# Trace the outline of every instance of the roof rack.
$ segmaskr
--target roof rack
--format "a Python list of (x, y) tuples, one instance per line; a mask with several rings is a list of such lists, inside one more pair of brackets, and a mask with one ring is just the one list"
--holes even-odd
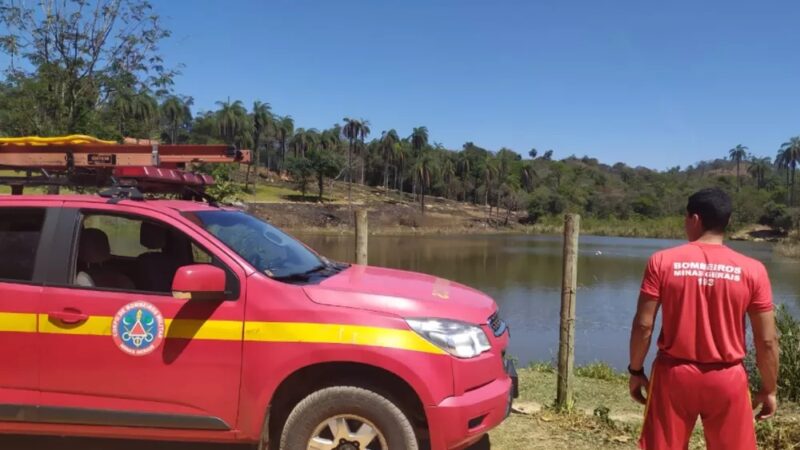
[(188, 171), (194, 163), (251, 163), (250, 150), (241, 150), (225, 145), (165, 145), (157, 143), (127, 143), (119, 144), (82, 135), (71, 135), (62, 137), (44, 138), (40, 137), (0, 138), (0, 168), (26, 172), (23, 176), (0, 176), (0, 185), (11, 185), (13, 194), (22, 194), (25, 186), (113, 187), (103, 193), (116, 198), (141, 199), (144, 193), (177, 193), (189, 198), (213, 202), (205, 193), (205, 187), (214, 183), (213, 177)]

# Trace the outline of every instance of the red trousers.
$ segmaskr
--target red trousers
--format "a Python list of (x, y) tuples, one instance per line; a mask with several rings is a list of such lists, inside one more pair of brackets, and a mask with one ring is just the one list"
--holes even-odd
[(699, 416), (702, 420), (707, 450), (756, 450), (756, 443), (753, 414), (746, 372), (742, 364), (699, 364), (683, 361), (678, 361), (659, 355), (654, 363), (650, 381), (648, 400), (642, 434), (639, 445), (643, 450), (688, 450), (688, 441)]

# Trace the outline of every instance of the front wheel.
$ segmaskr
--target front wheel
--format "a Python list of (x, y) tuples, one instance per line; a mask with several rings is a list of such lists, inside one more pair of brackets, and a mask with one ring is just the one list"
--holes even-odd
[(323, 389), (308, 396), (293, 409), (286, 422), (280, 440), (280, 450), (418, 450), (415, 433), (408, 419), (396, 405), (384, 397), (372, 391), (352, 386), (338, 386)]

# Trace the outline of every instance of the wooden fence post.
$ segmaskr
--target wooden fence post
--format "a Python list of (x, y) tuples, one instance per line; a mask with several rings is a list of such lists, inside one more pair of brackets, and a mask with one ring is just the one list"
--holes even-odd
[(563, 266), (560, 323), (559, 353), (558, 360), (558, 378), (556, 406), (558, 410), (567, 411), (572, 410), (574, 403), (573, 391), (575, 331), (575, 318), (577, 278), (578, 244), (580, 225), (580, 216), (576, 214), (567, 214), (565, 218), (564, 231)]
[(354, 211), (355, 231), (355, 258), (356, 264), (363, 265), (368, 264), (368, 228), (367, 211), (362, 209)]

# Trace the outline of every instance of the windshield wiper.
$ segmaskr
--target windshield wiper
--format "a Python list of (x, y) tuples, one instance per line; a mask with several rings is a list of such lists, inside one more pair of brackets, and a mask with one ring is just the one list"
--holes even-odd
[(303, 273), (294, 273), (296, 274), (291, 274), (283, 276), (273, 276), (272, 278), (273, 280), (291, 282), (304, 282), (309, 281), (310, 275)]
[(291, 274), (288, 275), (272, 277), (274, 280), (291, 282), (292, 281), (304, 282), (310, 280), (311, 276), (317, 273), (334, 267), (331, 265), (325, 264), (321, 264), (311, 269), (304, 272)]

